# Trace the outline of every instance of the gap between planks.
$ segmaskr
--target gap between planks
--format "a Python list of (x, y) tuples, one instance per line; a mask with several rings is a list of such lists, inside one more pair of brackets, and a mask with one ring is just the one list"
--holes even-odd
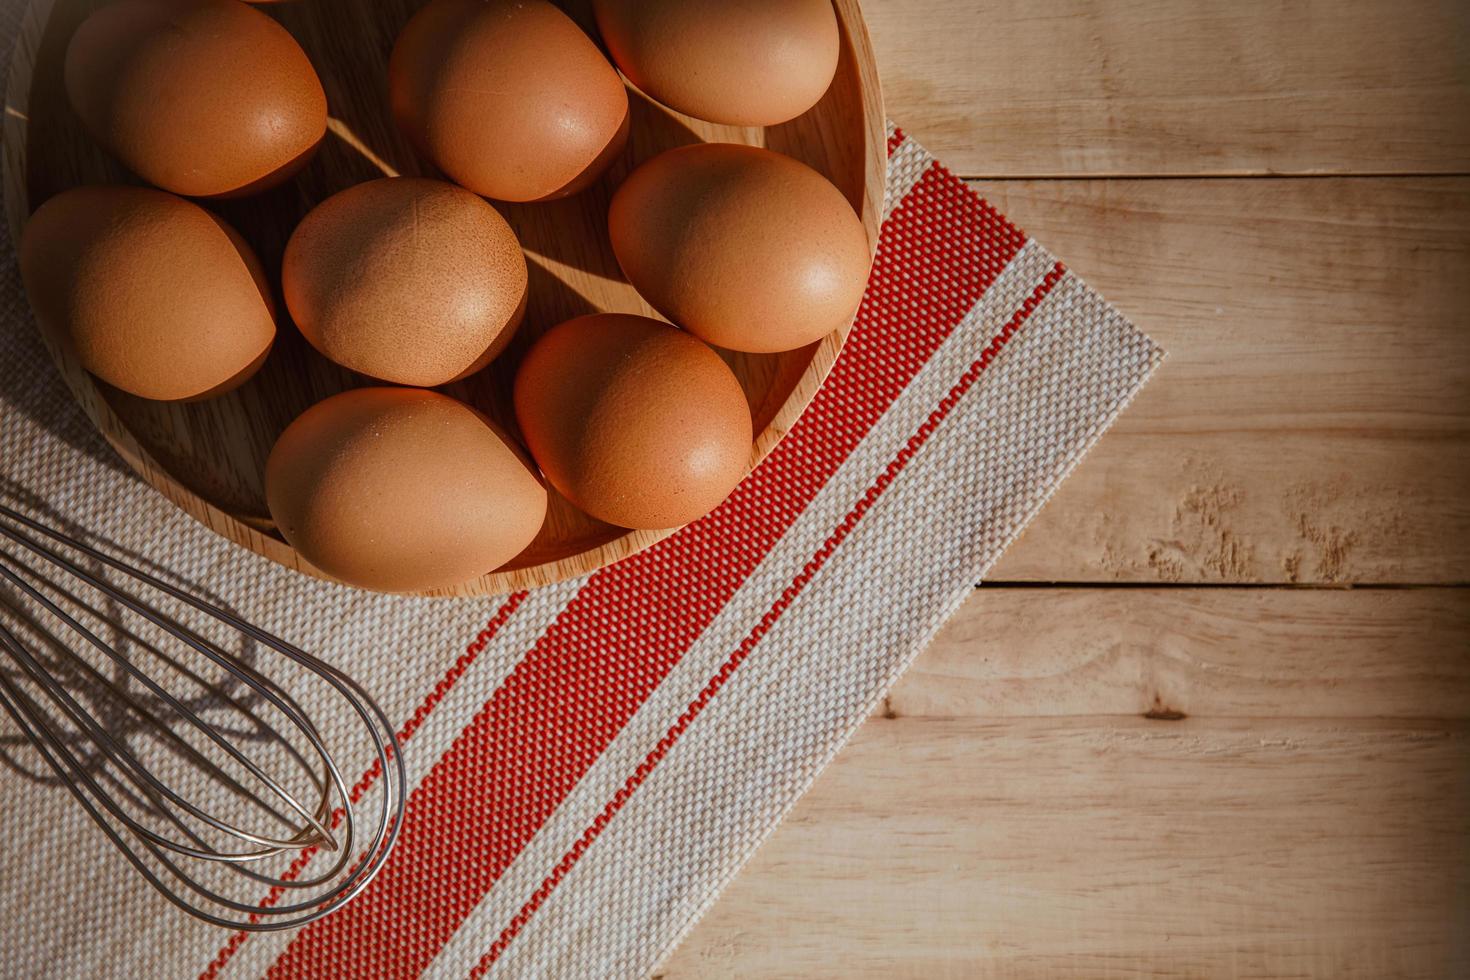
[(1470, 588), (1470, 582), (1415, 582), (1393, 583), (1357, 582), (1331, 583), (1165, 582), (1093, 581), (1025, 581), (987, 580), (975, 584), (974, 589), (1021, 589), (1044, 590), (1050, 589), (1147, 590), (1224, 590), (1261, 591), (1276, 590), (1301, 592), (1324, 591), (1402, 591)]
[[(1287, 180), (1358, 179), (1375, 179), (1457, 178), (1470, 177), (1470, 171), (1437, 172), (1433, 171), (1361, 171), (1277, 172), (1265, 170), (1243, 170), (1239, 171), (1147, 173), (1137, 172), (1106, 172), (1079, 174), (1057, 173), (1011, 173), (955, 172), (964, 181), (1073, 181), (1077, 182), (1115, 180), (1140, 181), (1275, 179)], [(919, 134), (910, 134), (923, 143)]]

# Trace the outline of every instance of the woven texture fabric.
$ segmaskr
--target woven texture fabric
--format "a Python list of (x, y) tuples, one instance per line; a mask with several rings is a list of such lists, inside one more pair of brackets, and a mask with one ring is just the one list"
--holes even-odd
[[(808, 412), (763, 465), (713, 515), (629, 560), (569, 583), (493, 600), (424, 600), (370, 595), (304, 578), (229, 544), (180, 514), (124, 468), (73, 404), (36, 338), (7, 242), (0, 284), (0, 491), (14, 503), (225, 595), (236, 611), (357, 676), (401, 727), (410, 793), (403, 839), (383, 874), (345, 911), (293, 934), (229, 934), (179, 915), (140, 882), (60, 788), (1, 773), (0, 976), (201, 977), (645, 977), (703, 911), (1152, 372), (1162, 352), (1059, 264), (894, 128), (887, 216), (871, 284), (845, 352)], [(20, 757), (26, 749), (0, 721), (0, 753)]]

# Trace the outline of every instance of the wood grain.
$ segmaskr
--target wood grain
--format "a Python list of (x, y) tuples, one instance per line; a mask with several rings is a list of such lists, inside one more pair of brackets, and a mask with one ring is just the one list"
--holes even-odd
[(983, 181), (974, 186), (1149, 332), (1171, 354), (1161, 371), (989, 575), (992, 580), (1177, 582), (1430, 583), (1470, 581), (1470, 334), (1470, 179), (1463, 178)]
[(959, 173), (975, 176), (1044, 176), (1402, 173), (1459, 173), (1470, 168), (1470, 7), (1461, 0), (1316, 0), (1215, 3), (1168, 0), (934, 0), (868, 0), (865, 9), (876, 43), (890, 114)]
[[(1470, 172), (1470, 8), (1450, 0), (1208, 4), (1153, 0), (867, 1), (891, 114), (959, 173), (1023, 177), (1141, 175), (1141, 180), (983, 180), (975, 186), (1159, 340), (1171, 359), (992, 573), (992, 579), (1136, 583), (1468, 582), (1470, 182), (1463, 179), (1153, 179), (1161, 176)], [(1452, 977), (1470, 972), (1470, 589), (1151, 588), (981, 588), (658, 974), (668, 980), (726, 977)]]
[(1470, 970), (1465, 918), (1470, 891), (1470, 643), (1470, 593), (1464, 590), (1050, 589), (980, 589), (659, 973), (667, 980), (726, 977), (1174, 977), (1229, 976), (1451, 977)]
[[(667, 111), (632, 91), (629, 148), (596, 186), (572, 198), (547, 204), (498, 205), (528, 252), (530, 278), (527, 314), (512, 344), (487, 370), (446, 389), (487, 413), (512, 433), (518, 432), (509, 395), (516, 365), (535, 338), (570, 316), (603, 311), (656, 315), (621, 275), (607, 238), (606, 215), (611, 193), (632, 168), (660, 151), (701, 140), (754, 143), (794, 156), (823, 173), (847, 195), (876, 247), (885, 188), (886, 155), (885, 119), (872, 51), (857, 0), (835, 0), (843, 40), (835, 81), (820, 103), (798, 119), (765, 130), (718, 126)], [(326, 361), (284, 321), (270, 357), (258, 375), (235, 392), (198, 404), (167, 404), (140, 399), (98, 383), (47, 337), (61, 371), (84, 409), (127, 462), (170, 499), (215, 531), (289, 567), (320, 575), (276, 533), (264, 499), (263, 465), (278, 434), (307, 407), (345, 388), (372, 383)], [(281, 188), (248, 199), (210, 204), (249, 240), (276, 281), (284, 244), (301, 215), (334, 192), (383, 174), (435, 175), (415, 156), (390, 119), (383, 90), (387, 58), (399, 29), (420, 5), (418, 0), (382, 2), (365, 18), (355, 0), (316, 0), (273, 9), (311, 58), (329, 98), (329, 137), (301, 175)], [(14, 240), (33, 208), (71, 185), (135, 180), (84, 133), (65, 96), (61, 68), (67, 43), (79, 22), (106, 0), (31, 0), (12, 64), (5, 117), (6, 206)], [(595, 520), (553, 492), (547, 521), (533, 544), (512, 562), (446, 594), (499, 594), (576, 577), (632, 554), (670, 534), (673, 530), (633, 532)], [(721, 352), (747, 391), (756, 432), (750, 461), (757, 464), (794, 424), (830, 370), (851, 326), (846, 324), (822, 340), (797, 351), (764, 355)], [(561, 5), (588, 30), (593, 25), (588, 0), (567, 0)]]
[[(1470, 976), (1470, 589), (981, 588), (659, 973), (668, 980), (729, 977)], [(1470, 583), (1469, 382), (1470, 180), (1398, 179), (983, 180), (977, 187), (1171, 350), (1171, 360), (996, 568), (993, 579), (1133, 583)], [(991, 178), (1470, 173), (1470, 8), (1458, 0), (1248, 0), (1230, 5), (1153, 0), (865, 0), (891, 115), (960, 173)]]

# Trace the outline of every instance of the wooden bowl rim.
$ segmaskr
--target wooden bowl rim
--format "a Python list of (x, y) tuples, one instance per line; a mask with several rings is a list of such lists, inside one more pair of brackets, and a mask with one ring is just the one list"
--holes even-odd
[[(219, 535), (287, 567), (320, 578), (332, 579), (304, 560), (289, 544), (244, 522), (183, 485), (144, 449), (104, 398), (88, 372), (42, 333), (43, 338), (67, 385), (95, 426), (134, 471), (175, 505)], [(27, 162), (28, 111), (37, 50), (56, 0), (31, 0), (23, 17), (7, 81), (3, 128), (5, 205), (12, 246), (18, 253), (23, 227), (30, 214)], [(874, 53), (859, 0), (832, 0), (850, 48), (859, 85), (865, 145), (862, 220), (872, 252), (876, 252), (885, 198), (887, 169), (886, 122)], [(512, 570), (491, 572), (454, 588), (418, 593), (430, 596), (496, 596), (560, 582), (603, 568), (657, 543), (680, 529), (632, 530), (600, 546), (568, 557)], [(753, 443), (750, 469), (754, 469), (795, 425), (832, 369), (851, 329), (852, 321), (820, 342), (811, 360), (775, 416)]]

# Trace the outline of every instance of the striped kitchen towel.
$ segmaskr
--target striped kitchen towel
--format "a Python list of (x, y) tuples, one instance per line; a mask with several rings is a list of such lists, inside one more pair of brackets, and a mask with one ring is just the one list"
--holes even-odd
[(73, 404), (36, 339), (12, 260), (5, 260), (0, 294), (0, 488), (12, 502), (71, 520), (97, 538), (228, 597), (237, 612), (355, 675), (400, 726), (409, 790), (403, 837), (381, 876), (347, 909), (294, 933), (230, 934), (182, 916), (144, 885), (59, 787), (36, 778), (15, 731), (0, 728), (0, 977), (645, 977), (684, 934), (1148, 377), (1162, 354), (1147, 338), (897, 129), (891, 129), (887, 216), (868, 293), (836, 369), (790, 434), (715, 513), (634, 557), (574, 581), (496, 600), (438, 600), (370, 595), (304, 578), (227, 543), (174, 510), (118, 463)]

